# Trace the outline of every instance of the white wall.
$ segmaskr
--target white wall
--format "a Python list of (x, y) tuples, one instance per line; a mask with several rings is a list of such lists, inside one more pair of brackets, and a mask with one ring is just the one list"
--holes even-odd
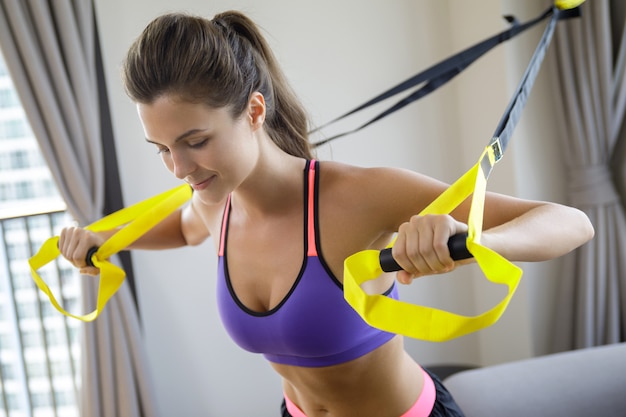
[[(242, 9), (263, 27), (291, 82), (311, 112), (314, 123), (321, 124), (435, 62), (504, 28), (500, 14), (514, 12), (524, 21), (543, 9), (543, 1), (484, 0), (478, 2), (411, 0), (361, 2), (357, 0), (298, 2), (283, 0), (213, 0), (178, 0), (175, 5), (167, 0), (96, 0), (125, 201), (129, 205), (177, 184), (145, 141), (133, 106), (124, 95), (119, 78), (119, 66), (130, 43), (150, 20), (166, 11), (181, 10), (209, 16), (227, 9)], [(148, 353), (163, 415), (197, 416), (276, 415), (281, 396), (280, 380), (262, 358), (242, 351), (231, 342), (220, 325), (214, 301), (215, 254), (211, 242), (199, 247), (162, 252), (134, 252), (135, 271)], [(367, 166), (388, 165), (410, 168), (452, 182), (475, 162), (489, 139), (532, 52), (541, 29), (521, 40), (491, 52), (443, 89), (360, 133), (340, 140), (319, 152), (319, 157)], [(552, 263), (525, 267), (525, 278), (508, 311), (494, 327), (444, 344), (407, 340), (407, 348), (415, 358), (425, 364), (454, 363), (490, 364), (527, 357), (545, 348), (550, 328), (544, 324), (550, 313)], [(508, 155), (498, 165), (488, 188), (529, 197), (560, 201), (557, 153), (551, 146), (548, 98), (536, 88)], [(503, 292), (485, 283), (477, 268), (401, 288), (404, 300), (433, 305), (465, 314), (478, 314), (495, 304)], [(530, 156), (529, 145), (539, 143), (543, 152), (538, 161)], [(353, 119), (346, 125), (354, 126), (367, 115)]]

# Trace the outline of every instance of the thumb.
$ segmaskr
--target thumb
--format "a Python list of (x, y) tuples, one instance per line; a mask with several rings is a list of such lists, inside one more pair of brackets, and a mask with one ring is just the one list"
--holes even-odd
[(403, 270), (399, 270), (396, 274), (396, 278), (398, 282), (402, 284), (407, 285), (411, 284), (414, 278), (417, 278), (408, 272)]

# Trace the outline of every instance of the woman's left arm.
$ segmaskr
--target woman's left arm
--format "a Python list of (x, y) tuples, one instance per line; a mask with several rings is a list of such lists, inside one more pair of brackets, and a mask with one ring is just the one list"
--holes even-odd
[[(421, 276), (448, 272), (462, 265), (475, 262), (471, 259), (455, 261), (450, 257), (447, 242), (451, 236), (468, 231), (467, 223), (472, 203), (468, 198), (449, 214), (419, 215), (423, 208), (440, 195), (448, 186), (427, 176), (404, 170), (390, 169), (351, 170), (351, 175), (356, 178), (346, 189), (358, 190), (358, 195), (352, 193), (351, 200), (360, 201), (355, 207), (367, 207), (368, 217), (361, 220), (360, 224), (368, 224), (390, 236), (396, 231), (396, 239), (392, 249), (392, 256), (402, 269), (397, 275), (398, 282), (407, 283)], [(555, 203), (522, 199), (492, 192), (487, 192), (484, 203), (482, 235), (480, 243), (512, 261), (544, 261), (561, 256), (589, 241), (594, 236), (594, 229), (587, 216), (578, 209)]]
[[(484, 226), (481, 243), (512, 261), (543, 261), (555, 258), (565, 254), (580, 246), (594, 237), (594, 229), (588, 217), (580, 210), (559, 204), (547, 202), (539, 202), (523, 200), (491, 194), (486, 200)], [(512, 217), (501, 223), (502, 213), (518, 213)]]

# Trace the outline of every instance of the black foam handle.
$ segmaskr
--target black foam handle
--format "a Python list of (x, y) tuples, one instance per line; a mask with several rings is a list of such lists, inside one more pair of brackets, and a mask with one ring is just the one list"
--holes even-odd
[[(448, 246), (452, 259), (457, 260), (467, 259), (472, 257), (472, 255), (468, 250), (466, 246), (467, 233), (461, 233), (453, 236), (448, 240)], [(402, 269), (392, 256), (392, 248), (388, 248), (381, 251), (379, 256), (379, 260), (381, 267), (384, 272), (391, 272), (398, 271)]]
[(91, 267), (95, 267), (94, 262), (93, 264), (92, 258), (95, 254), (99, 248), (98, 246), (93, 246), (95, 247), (91, 247), (87, 252), (85, 260), (86, 264)]

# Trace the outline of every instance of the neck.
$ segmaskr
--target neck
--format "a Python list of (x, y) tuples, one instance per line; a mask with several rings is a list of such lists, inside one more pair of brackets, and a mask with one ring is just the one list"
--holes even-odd
[(250, 217), (273, 215), (281, 215), (296, 205), (300, 206), (302, 202), (303, 188), (303, 172), (306, 161), (302, 158), (295, 157), (281, 150), (266, 134), (263, 139), (257, 163), (251, 174), (233, 193), (233, 202), (237, 209), (245, 211)]

